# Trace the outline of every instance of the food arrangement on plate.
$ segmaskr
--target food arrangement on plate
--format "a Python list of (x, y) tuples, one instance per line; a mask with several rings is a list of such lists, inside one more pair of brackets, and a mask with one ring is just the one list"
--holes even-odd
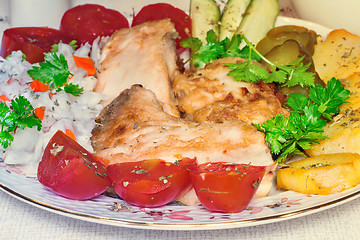
[[(273, 28), (279, 12), (278, 0), (229, 0), (223, 11), (214, 0), (191, 0), (189, 14), (165, 3), (146, 6), (134, 16), (131, 27), (126, 18), (116, 11), (92, 4), (81, 5), (68, 10), (64, 15), (59, 30), (41, 27), (13, 28), (5, 31), (1, 46), (0, 77), (0, 148), (2, 161), (9, 165), (16, 165), (26, 176), (36, 176), (40, 183), (65, 198), (83, 200), (95, 198), (102, 194), (115, 194), (131, 205), (149, 208), (160, 207), (175, 201), (190, 206), (202, 205), (212, 212), (242, 212), (253, 198), (267, 197), (273, 187), (308, 194), (336, 194), (360, 184), (360, 158), (357, 141), (359, 65), (360, 37), (343, 30), (334, 30), (324, 40), (315, 32), (303, 27), (290, 25)], [(294, 156), (303, 156), (303, 160), (294, 160)], [(277, 177), (277, 185), (273, 186), (273, 179)]]

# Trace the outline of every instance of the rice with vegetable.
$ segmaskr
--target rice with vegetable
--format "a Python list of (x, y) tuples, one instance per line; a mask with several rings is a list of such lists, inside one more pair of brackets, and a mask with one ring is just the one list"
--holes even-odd
[[(100, 51), (98, 38), (92, 45), (86, 44), (75, 50), (70, 44), (59, 43), (56, 55), (62, 54), (65, 58), (72, 76), (69, 83), (77, 85), (84, 90), (78, 97), (64, 91), (58, 91), (54, 90), (42, 92), (35, 92), (30, 83), (34, 80), (27, 73), (33, 66), (37, 66), (40, 64), (31, 64), (23, 59), (23, 53), (20, 51), (13, 52), (10, 56), (5, 59), (0, 56), (0, 95), (7, 99), (12, 99), (21, 95), (27, 99), (34, 109), (41, 109), (44, 111), (40, 131), (35, 127), (22, 129), (18, 128), (15, 130), (14, 139), (10, 146), (5, 150), (3, 146), (0, 146), (0, 156), (6, 164), (17, 164), (26, 175), (31, 176), (36, 176), (38, 164), (45, 148), (51, 137), (59, 130), (73, 134), (77, 142), (92, 152), (92, 147), (90, 141), (91, 131), (94, 127), (95, 123), (94, 119), (100, 113), (102, 106), (98, 103), (103, 99), (100, 93), (93, 92), (97, 79), (93, 76), (89, 76), (85, 70), (77, 67), (73, 55), (80, 57), (86, 57), (90, 56), (94, 63), (96, 69), (99, 69), (99, 63)], [(9, 107), (11, 105), (11, 101), (1, 101)]]

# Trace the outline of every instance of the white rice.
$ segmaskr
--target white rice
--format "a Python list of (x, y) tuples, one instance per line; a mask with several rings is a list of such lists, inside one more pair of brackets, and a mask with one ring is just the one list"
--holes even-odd
[[(85, 70), (77, 68), (72, 56), (73, 54), (80, 57), (90, 57), (94, 60), (96, 71), (100, 66), (99, 60), (100, 56), (100, 49), (106, 40), (95, 39), (93, 46), (86, 44), (75, 51), (67, 44), (60, 43), (58, 49), (57, 55), (63, 54), (68, 63), (70, 71), (73, 75), (71, 82), (79, 85), (84, 88), (84, 92), (78, 97), (68, 94), (63, 91), (59, 92), (53, 91), (54, 94), (50, 100), (49, 92), (34, 92), (28, 84), (33, 80), (26, 72), (33, 66), (27, 61), (22, 61), (22, 53), (19, 51), (14, 52), (6, 59), (0, 57), (0, 96), (4, 95), (11, 99), (21, 95), (27, 98), (34, 108), (45, 106), (46, 107), (41, 131), (37, 131), (37, 127), (21, 129), (17, 129), (12, 144), (5, 150), (0, 145), (0, 157), (6, 164), (17, 164), (26, 176), (36, 176), (38, 164), (42, 157), (43, 152), (50, 138), (59, 130), (66, 131), (67, 128), (74, 133), (78, 143), (91, 152), (93, 151), (90, 140), (92, 130), (94, 126), (96, 117), (100, 112), (102, 107), (99, 103), (102, 99), (101, 95), (93, 91), (97, 81), (96, 77), (88, 76)], [(10, 78), (13, 80), (7, 83)], [(9, 105), (9, 102), (3, 102)]]

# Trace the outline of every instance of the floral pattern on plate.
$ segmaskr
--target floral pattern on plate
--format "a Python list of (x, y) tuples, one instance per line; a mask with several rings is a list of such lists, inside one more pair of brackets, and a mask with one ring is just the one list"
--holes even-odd
[(201, 206), (185, 206), (175, 203), (170, 204), (166, 206), (157, 208), (142, 208), (128, 205), (121, 199), (103, 195), (93, 199), (85, 201), (77, 201), (64, 198), (55, 194), (43, 186), (34, 178), (26, 177), (15, 167), (0, 163), (0, 185), (1, 189), (19, 199), (52, 212), (83, 220), (118, 226), (139, 228), (177, 230), (184, 229), (188, 230), (197, 229), (214, 229), (223, 228), (242, 227), (279, 221), (314, 213), (347, 202), (360, 196), (360, 186), (348, 190), (338, 194), (328, 195), (306, 195), (289, 191), (278, 191), (274, 189), (268, 197), (259, 199), (254, 199), (245, 210), (239, 213), (221, 213), (211, 212)]

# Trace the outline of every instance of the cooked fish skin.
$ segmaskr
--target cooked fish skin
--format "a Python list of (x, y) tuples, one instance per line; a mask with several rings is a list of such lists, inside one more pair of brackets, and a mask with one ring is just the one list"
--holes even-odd
[(282, 107), (282, 103), (276, 93), (274, 85), (270, 84), (245, 82), (246, 81), (235, 81), (232, 77), (227, 75), (230, 70), (223, 63), (235, 63), (244, 60), (239, 58), (224, 58), (215, 61), (203, 68), (196, 71), (185, 72), (176, 76), (172, 85), (180, 112), (184, 112), (186, 117), (197, 122), (212, 122), (219, 123), (234, 119), (239, 119), (249, 123), (256, 123), (260, 124), (278, 114), (288, 115), (288, 111)]
[(199, 163), (219, 161), (257, 165), (272, 165), (273, 163), (269, 150), (265, 143), (264, 135), (253, 126), (240, 120), (230, 121), (218, 124), (212, 123), (198, 123), (179, 118), (166, 113), (161, 102), (157, 100), (155, 94), (140, 85), (135, 85), (125, 91), (103, 109), (96, 121), (96, 125), (92, 132), (92, 144), (97, 155), (109, 160), (111, 164), (119, 162), (134, 161), (149, 159), (161, 159), (172, 162), (187, 157), (192, 158), (196, 157)]
[[(273, 161), (269, 150), (265, 142), (263, 133), (257, 131), (255, 127), (241, 120), (234, 120), (221, 123), (198, 123), (180, 118), (166, 113), (161, 102), (157, 100), (153, 92), (139, 85), (134, 85), (129, 89), (124, 91), (108, 105), (104, 108), (96, 121), (96, 125), (92, 132), (91, 142), (96, 155), (108, 160), (112, 164), (120, 162), (137, 161), (149, 159), (160, 159), (171, 162), (187, 157), (192, 158), (196, 157), (199, 164), (210, 162), (228, 162), (240, 164), (267, 166), (267, 173), (272, 173), (277, 166)], [(260, 184), (260, 189), (262, 184), (267, 187), (261, 196), (266, 196), (269, 190), (265, 182)], [(190, 197), (185, 204), (198, 202)]]
[(171, 88), (171, 83), (175, 75), (179, 73), (179, 61), (174, 42), (177, 36), (174, 26), (169, 19), (147, 22), (128, 29), (121, 29), (115, 32), (102, 50), (101, 57), (101, 67), (97, 75), (98, 81), (94, 91), (104, 94), (106, 98), (102, 103), (104, 106), (108, 104), (124, 90), (129, 88), (134, 84), (140, 84), (154, 92), (159, 100), (163, 102), (165, 110), (169, 113), (177, 116), (180, 112), (174, 106), (174, 97)]

